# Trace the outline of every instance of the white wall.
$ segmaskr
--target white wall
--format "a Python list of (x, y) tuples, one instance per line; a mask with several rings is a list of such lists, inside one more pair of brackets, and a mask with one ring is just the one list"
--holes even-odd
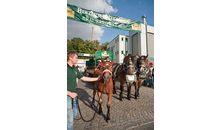
[[(152, 57), (154, 57), (153, 52), (154, 54), (154, 27), (147, 25), (148, 37), (148, 44), (149, 52), (147, 52), (146, 37), (146, 28), (144, 24), (141, 24), (141, 31), (143, 32), (139, 33), (138, 34), (138, 54), (143, 55), (147, 55), (147, 53)], [(129, 34), (130, 37), (129, 48), (130, 46), (129, 51), (130, 49), (129, 54), (132, 54), (132, 36), (138, 32), (136, 32), (130, 31)]]
[(150, 57), (154, 57), (154, 34), (148, 33), (148, 44), (149, 54), (148, 52), (149, 56)]
[(78, 59), (77, 63), (74, 65), (77, 66), (77, 65), (85, 68), (86, 66), (86, 61), (89, 61), (89, 59)]
[(146, 45), (146, 26), (143, 24), (141, 24), (141, 29), (142, 33), (140, 33), (140, 40), (139, 38), (140, 42), (140, 45), (139, 50), (140, 48), (140, 53), (138, 54), (142, 55), (146, 55), (147, 54)]

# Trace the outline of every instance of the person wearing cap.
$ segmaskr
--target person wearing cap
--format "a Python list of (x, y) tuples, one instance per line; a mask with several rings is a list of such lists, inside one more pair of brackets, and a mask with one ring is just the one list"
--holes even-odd
[(149, 87), (154, 86), (154, 67), (152, 62), (150, 62), (148, 63), (150, 72), (148, 76), (149, 76)]

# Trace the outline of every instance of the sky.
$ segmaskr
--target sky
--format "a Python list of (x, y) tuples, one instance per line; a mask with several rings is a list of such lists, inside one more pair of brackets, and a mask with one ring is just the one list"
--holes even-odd
[[(125, 18), (143, 22), (144, 21), (140, 18), (145, 14), (147, 17), (147, 24), (151, 26), (154, 26), (154, 0), (67, 0), (67, 4), (75, 5), (86, 9), (91, 10), (102, 13), (110, 14), (111, 15)], [(129, 31), (122, 30), (118, 29), (104, 27), (86, 23), (79, 22), (77, 21), (67, 19), (67, 39), (71, 39), (74, 37), (79, 37), (83, 39), (84, 40), (91, 40), (92, 34), (92, 27), (94, 27), (94, 40), (98, 40), (101, 44), (107, 42), (111, 42), (116, 36), (120, 34), (125, 35), (129, 35)]]

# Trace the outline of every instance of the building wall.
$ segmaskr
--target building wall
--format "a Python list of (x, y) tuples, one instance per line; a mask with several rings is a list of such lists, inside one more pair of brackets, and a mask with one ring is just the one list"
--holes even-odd
[(136, 33), (130, 37), (132, 37), (132, 42), (131, 40), (132, 44), (132, 48), (134, 50), (130, 53), (133, 55), (137, 55), (136, 54), (140, 53), (140, 52), (139, 46), (140, 47), (139, 43), (140, 45), (139, 40), (139, 35), (140, 34)]
[[(129, 37), (124, 35), (119, 35), (117, 36), (111, 41), (107, 47), (107, 50), (114, 53), (115, 57), (115, 63), (123, 63), (124, 55), (126, 52), (126, 50), (129, 51), (127, 50), (129, 46)], [(126, 38), (127, 40), (127, 45), (126, 44)], [(127, 47), (127, 49), (125, 48)]]
[(154, 34), (152, 33), (148, 33), (148, 46), (149, 50), (148, 48), (149, 54), (149, 56), (147, 56), (153, 58), (154, 56)]
[[(129, 33), (131, 43), (130, 41), (129, 45), (130, 49), (129, 47), (130, 52), (129, 50), (130, 53), (128, 54), (132, 54), (133, 51), (133, 55), (137, 54), (142, 55), (147, 55), (147, 52), (148, 54), (146, 47), (147, 49), (146, 40), (146, 29), (144, 24), (141, 24), (141, 31), (143, 32), (139, 33), (131, 31)], [(151, 46), (150, 50), (151, 48), (151, 53), (149, 49), (149, 54), (150, 52), (152, 57), (153, 55), (153, 51), (152, 49), (154, 44), (154, 40), (152, 39), (154, 39), (152, 35), (154, 35), (154, 27), (148, 25), (147, 27), (148, 35), (148, 44), (151, 44), (148, 46)], [(133, 36), (136, 34), (138, 34), (138, 42), (136, 43), (132, 43), (133, 41)], [(134, 49), (136, 48), (132, 47), (136, 45), (138, 47), (138, 51), (136, 54), (133, 49)]]
[(128, 37), (124, 35), (119, 35), (119, 62), (117, 63), (123, 63), (124, 55), (126, 52), (126, 47), (125, 42), (126, 44), (126, 37), (128, 40)]
[(133, 46), (136, 44), (134, 43), (133, 42), (133, 36), (134, 36), (139, 33), (131, 31), (129, 31), (129, 32), (130, 39), (129, 44), (129, 53), (127, 54), (132, 54), (133, 56)]
[(89, 61), (89, 59), (78, 59), (77, 63), (74, 65), (77, 66), (77, 65), (82, 67), (86, 67), (86, 61)]
[[(152, 59), (154, 58), (154, 27), (153, 26), (149, 26), (148, 24), (147, 29), (148, 34), (147, 32), (148, 42), (148, 50), (149, 52), (148, 51), (149, 56), (148, 57)], [(146, 45), (146, 49), (147, 51), (147, 47)]]
[[(115, 55), (115, 63), (123, 63), (124, 55), (122, 54), (126, 54), (126, 55), (130, 54), (134, 55), (137, 54), (141, 55), (145, 55), (149, 54), (148, 58), (149, 56), (152, 60), (154, 57), (154, 27), (148, 25), (147, 28), (148, 45), (146, 43), (146, 29), (144, 24), (141, 24), (141, 29), (142, 33), (134, 32), (133, 31), (129, 31), (129, 36), (121, 35), (116, 36), (110, 43), (107, 47), (107, 50), (113, 52)], [(126, 39), (127, 37), (127, 41), (126, 43)], [(123, 41), (122, 39), (123, 37)], [(148, 47), (148, 50), (147, 48)], [(137, 50), (134, 50), (135, 49)]]
[(140, 37), (139, 41), (140, 39), (140, 44), (139, 51), (140, 49), (139, 54), (140, 55), (147, 55), (146, 44), (146, 26), (143, 24), (141, 24), (141, 29), (142, 33), (139, 33)]

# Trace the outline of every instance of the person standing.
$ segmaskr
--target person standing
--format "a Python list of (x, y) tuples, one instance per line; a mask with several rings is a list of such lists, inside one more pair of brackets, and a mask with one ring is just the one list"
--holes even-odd
[(154, 65), (152, 68), (152, 83), (154, 89)]
[(76, 78), (77, 78), (84, 81), (91, 82), (98, 81), (101, 77), (101, 75), (95, 78), (85, 77), (84, 77), (82, 73), (80, 73), (78, 69), (74, 66), (77, 63), (78, 59), (78, 54), (74, 51), (69, 51), (67, 54), (67, 130), (73, 130), (73, 120), (77, 114), (77, 110), (78, 106), (76, 97), (78, 96), (76, 92)]
[(150, 72), (149, 73), (149, 87), (154, 86), (154, 66), (152, 62), (150, 62), (148, 63)]
[(111, 62), (109, 58), (109, 57), (108, 55), (105, 61), (106, 62)]

